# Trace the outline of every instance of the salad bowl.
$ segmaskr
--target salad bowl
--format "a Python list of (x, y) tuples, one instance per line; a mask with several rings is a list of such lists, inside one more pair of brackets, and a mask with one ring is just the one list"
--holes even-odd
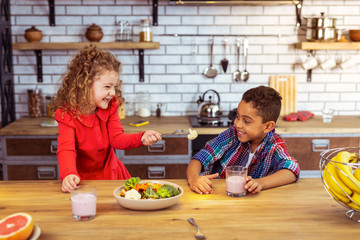
[(120, 196), (123, 190), (124, 188), (125, 190), (125, 185), (116, 188), (113, 192), (113, 194), (116, 200), (122, 207), (134, 210), (156, 210), (166, 208), (174, 205), (179, 202), (182, 196), (184, 191), (183, 188), (176, 184), (170, 182), (158, 180), (143, 180), (138, 183), (141, 184), (151, 183), (153, 184), (170, 185), (179, 190), (181, 192), (178, 195), (166, 198), (154, 199), (155, 198), (143, 199), (128, 199), (124, 197)]

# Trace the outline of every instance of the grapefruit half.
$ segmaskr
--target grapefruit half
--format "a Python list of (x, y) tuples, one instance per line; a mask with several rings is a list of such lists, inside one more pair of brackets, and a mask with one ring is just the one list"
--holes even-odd
[(33, 222), (32, 218), (29, 214), (25, 213), (15, 213), (17, 214), (13, 214), (6, 217), (0, 221), (0, 240), (25, 240), (31, 235), (33, 228)]

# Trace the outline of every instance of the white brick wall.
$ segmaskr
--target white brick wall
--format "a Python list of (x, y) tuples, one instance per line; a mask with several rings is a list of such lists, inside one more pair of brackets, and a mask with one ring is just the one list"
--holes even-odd
[[(153, 111), (159, 101), (163, 103), (164, 115), (172, 116), (197, 114), (196, 99), (208, 89), (216, 89), (220, 94), (222, 106), (225, 112), (236, 107), (242, 95), (247, 89), (260, 85), (268, 85), (269, 75), (296, 75), (298, 83), (298, 109), (312, 111), (319, 115), (323, 107), (335, 108), (340, 115), (360, 114), (360, 92), (359, 64), (345, 71), (338, 68), (325, 72), (319, 69), (313, 70), (312, 83), (306, 82), (306, 72), (300, 68), (300, 61), (306, 57), (306, 51), (295, 49), (293, 44), (304, 39), (304, 31), (299, 34), (294, 27), (296, 22), (295, 7), (291, 5), (283, 6), (179, 6), (169, 5), (167, 0), (159, 0), (159, 26), (153, 27), (154, 41), (161, 42), (160, 50), (145, 50), (145, 83), (138, 83), (138, 52), (130, 50), (116, 50), (112, 51), (123, 64), (123, 89), (125, 97), (131, 101), (135, 101), (137, 91), (150, 91)], [(43, 42), (71, 42), (86, 41), (85, 34), (86, 28), (93, 23), (100, 25), (105, 35), (102, 41), (113, 41), (116, 30), (115, 21), (128, 20), (133, 27), (134, 34), (138, 33), (140, 19), (152, 17), (152, 0), (111, 0), (103, 1), (55, 0), (56, 26), (49, 26), (48, 10), (48, 0), (11, 0), (12, 26), (13, 42), (24, 42), (24, 30), (33, 25), (43, 31)], [(43, 94), (54, 94), (57, 89), (59, 76), (65, 71), (67, 63), (77, 51), (69, 50), (43, 51), (43, 83), (36, 83), (36, 59), (33, 51), (21, 51), (13, 50), (16, 109), (17, 118), (27, 115), (27, 89), (33, 89), (36, 85), (43, 90)], [(210, 62), (208, 36), (181, 37), (165, 36), (163, 34), (194, 34), (241, 35), (239, 39), (244, 39), (244, 35), (259, 35), (248, 37), (250, 45), (247, 71), (252, 75), (247, 83), (233, 83), (231, 74), (237, 69), (235, 57), (235, 44), (237, 37), (228, 37), (227, 57), (230, 63), (226, 75), (220, 68), (220, 61), (223, 57), (222, 37), (215, 37), (214, 64), (220, 74), (214, 79), (205, 78), (202, 74)], [(322, 1), (304, 1), (303, 16), (318, 15), (323, 11), (339, 19), (338, 26), (347, 29), (358, 29), (360, 25), (360, 1), (337, 0), (331, 1)], [(316, 51), (316, 58), (322, 59), (329, 54), (339, 58), (343, 55), (353, 56), (360, 63), (359, 51), (329, 51)], [(281, 34), (283, 37), (271, 36)], [(134, 40), (138, 40), (138, 36), (134, 36)]]

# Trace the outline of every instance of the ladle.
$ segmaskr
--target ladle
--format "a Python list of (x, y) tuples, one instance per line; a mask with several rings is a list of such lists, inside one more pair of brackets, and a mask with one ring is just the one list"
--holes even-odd
[(247, 61), (248, 49), (249, 43), (248, 39), (244, 39), (243, 44), (244, 60), (244, 69), (241, 73), (240, 77), (242, 81), (246, 82), (249, 78), (249, 74), (250, 75), (248, 71), (246, 70), (247, 66)]
[(237, 46), (236, 57), (237, 69), (233, 74), (233, 80), (236, 82), (240, 82), (241, 80), (240, 76), (241, 74), (240, 70), (239, 69), (239, 65), (240, 59), (239, 61), (240, 55), (240, 40), (237, 41)]
[(217, 76), (217, 70), (214, 68), (212, 63), (213, 59), (212, 60), (213, 56), (213, 49), (214, 43), (213, 39), (211, 40), (210, 41), (210, 66), (205, 69), (204, 71), (204, 75), (209, 78), (213, 78)]

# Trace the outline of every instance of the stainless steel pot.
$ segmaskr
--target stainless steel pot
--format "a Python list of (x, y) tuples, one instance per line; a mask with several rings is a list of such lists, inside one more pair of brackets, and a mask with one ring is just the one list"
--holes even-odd
[(338, 19), (329, 17), (325, 17), (324, 12), (321, 12), (321, 16), (319, 17), (305, 17), (306, 21), (306, 39), (309, 41), (326, 41), (330, 42), (332, 41), (336, 41), (337, 37), (336, 20)]
[(337, 30), (336, 28), (332, 28), (328, 27), (330, 28), (308, 28), (306, 31), (306, 37), (307, 41), (312, 41), (316, 42), (317, 41), (322, 42), (320, 41), (325, 41), (329, 42), (336, 41), (337, 37)]
[[(200, 95), (198, 100), (199, 101), (197, 101), (199, 105), (198, 110), (198, 114), (199, 120), (210, 121), (214, 121), (214, 119), (220, 118), (222, 114), (222, 112), (220, 104), (220, 98), (219, 93), (212, 89), (205, 91), (202, 97)], [(217, 96), (218, 100), (217, 102), (213, 102), (211, 96), (209, 96), (209, 100), (205, 102), (205, 95), (209, 92), (213, 91)]]
[(321, 16), (319, 17), (304, 17), (305, 20), (306, 18), (306, 27), (309, 28), (336, 28), (336, 22), (337, 18), (325, 17), (325, 13), (323, 12), (321, 12)]

